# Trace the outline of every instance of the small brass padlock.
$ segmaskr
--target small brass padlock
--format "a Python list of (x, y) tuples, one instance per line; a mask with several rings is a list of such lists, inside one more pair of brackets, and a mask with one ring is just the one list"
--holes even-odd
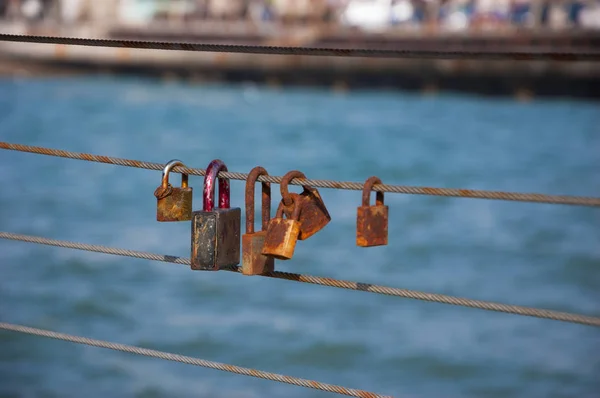
[(366, 247), (385, 245), (388, 243), (388, 206), (384, 205), (384, 196), (383, 192), (376, 191), (376, 206), (369, 206), (371, 192), (374, 185), (383, 183), (378, 177), (373, 176), (367, 179), (363, 188), (362, 197), (362, 206), (358, 207), (357, 212), (357, 233), (356, 242), (357, 246)]
[(301, 215), (301, 209), (300, 205), (301, 201), (299, 194), (290, 194), (290, 198), (294, 207), (292, 217), (287, 219), (283, 219), (284, 211), (283, 200), (279, 205), (275, 218), (270, 220), (265, 238), (262, 254), (270, 256), (282, 260), (287, 260), (292, 258), (297, 241), (300, 234), (301, 225), (298, 220)]
[(254, 232), (254, 223), (255, 209), (254, 202), (255, 186), (257, 178), (261, 175), (268, 175), (267, 171), (263, 168), (257, 165), (249, 174), (246, 182), (245, 195), (246, 219), (246, 233), (242, 235), (242, 273), (245, 275), (258, 275), (274, 271), (274, 258), (262, 254), (266, 233), (270, 219), (271, 199), (271, 190), (270, 183), (266, 182), (261, 182), (262, 190), (262, 231)]
[(240, 264), (240, 240), (241, 208), (230, 208), (230, 200), (229, 179), (218, 178), (219, 186), (219, 207), (214, 209), (215, 182), (220, 171), (228, 171), (223, 161), (217, 159), (212, 161), (207, 168), (204, 181), (203, 198), (203, 210), (192, 212), (191, 239), (191, 269), (196, 270), (218, 271), (220, 268)]
[(156, 189), (154, 193), (157, 199), (157, 221), (163, 222), (180, 221), (187, 221), (192, 219), (192, 188), (188, 186), (188, 174), (182, 174), (181, 187), (173, 187), (169, 182), (169, 172), (176, 166), (187, 167), (179, 160), (175, 159), (168, 162), (163, 170), (161, 186)]
[[(325, 205), (317, 189), (304, 184), (303, 191), (300, 195), (300, 217), (299, 221), (301, 226), (299, 240), (303, 240), (307, 239), (325, 227), (330, 222), (331, 218)], [(306, 179), (306, 177), (302, 172), (294, 170), (289, 172), (283, 177), (280, 185), (284, 214), (289, 218), (291, 217), (294, 209), (294, 204), (290, 197), (288, 186), (289, 182), (295, 178), (299, 178)]]

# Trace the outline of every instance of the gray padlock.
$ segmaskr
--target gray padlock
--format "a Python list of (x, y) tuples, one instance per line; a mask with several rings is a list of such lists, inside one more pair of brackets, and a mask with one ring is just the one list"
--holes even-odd
[(203, 193), (203, 210), (192, 212), (191, 251), (191, 269), (196, 270), (217, 271), (221, 268), (240, 264), (240, 242), (241, 208), (230, 208), (230, 192), (228, 179), (218, 178), (219, 186), (219, 207), (214, 209), (215, 188), (218, 172), (227, 170), (226, 165), (220, 160), (216, 159), (211, 162), (206, 170)]

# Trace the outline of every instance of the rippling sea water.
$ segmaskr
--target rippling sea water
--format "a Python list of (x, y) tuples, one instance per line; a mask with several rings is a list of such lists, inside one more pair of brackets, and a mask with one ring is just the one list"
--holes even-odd
[[(596, 328), (372, 294), (227, 273), (194, 272), (183, 266), (0, 240), (0, 320), (162, 350), (400, 396), (429, 397), (596, 397), (600, 392), (600, 331)], [(597, 103), (549, 99), (528, 103), (454, 95), (425, 96), (379, 92), (336, 93), (312, 89), (270, 89), (247, 86), (167, 84), (146, 80), (93, 77), (58, 79), (0, 80), (0, 136), (3, 141), (158, 162), (180, 157), (190, 167), (206, 167), (212, 158), (222, 158), (232, 171), (246, 172), (260, 164), (275, 176), (297, 168), (310, 178), (360, 181), (377, 174), (385, 183), (600, 196), (600, 110)], [(333, 221), (313, 238), (298, 243), (293, 261), (277, 262), (277, 269), (502, 302), (600, 315), (600, 211), (594, 208), (403, 195), (385, 195), (390, 209), (389, 246), (364, 249), (355, 246), (355, 220), (360, 192), (320, 189)], [(160, 181), (160, 172), (6, 151), (0, 151), (0, 230), (188, 257), (190, 223), (157, 223), (153, 192)], [(130, 396), (135, 397), (324, 397), (330, 394), (212, 370), (0, 331), (0, 395), (30, 397)], [(243, 208), (243, 182), (232, 181), (232, 204)], [(196, 207), (200, 206), (202, 177), (191, 177)]]

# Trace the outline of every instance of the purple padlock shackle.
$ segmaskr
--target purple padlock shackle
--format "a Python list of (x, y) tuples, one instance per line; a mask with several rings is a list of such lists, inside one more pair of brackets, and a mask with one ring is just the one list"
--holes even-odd
[(217, 178), (219, 171), (228, 171), (227, 167), (221, 159), (216, 159), (211, 162), (207, 168), (204, 180), (203, 195), (203, 211), (213, 211), (214, 207), (215, 187), (215, 180), (219, 180), (219, 208), (224, 209), (230, 209), (230, 191), (229, 180), (224, 178)]

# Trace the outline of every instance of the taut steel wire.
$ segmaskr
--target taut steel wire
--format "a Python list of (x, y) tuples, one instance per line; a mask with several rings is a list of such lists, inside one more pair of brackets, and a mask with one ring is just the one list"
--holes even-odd
[[(105, 39), (98, 39), (0, 34), (0, 41), (124, 48), (257, 54), (385, 58), (494, 59), (530, 60), (539, 59), (566, 61), (600, 61), (600, 51), (545, 47), (540, 49), (522, 48), (508, 51), (484, 49), (476, 52), (453, 47), (423, 49), (418, 46), (405, 46), (400, 49), (358, 49), (240, 45)], [(351, 396), (377, 398), (384, 395), (339, 386), (181, 355), (67, 334), (15, 324), (0, 322), (0, 329), (66, 341), (198, 366)], [(299, 274), (275, 271), (263, 276), (294, 281), (442, 303), (595, 326), (600, 326), (600, 317), (596, 317), (449, 296)], [(591, 206), (600, 206), (600, 198), (477, 190), (419, 187), (379, 184), (372, 189), (381, 192), (445, 196)], [(5, 232), (0, 232), (0, 238), (89, 251), (188, 265), (191, 261), (187, 258), (71, 242)], [(0, 149), (4, 149), (155, 170), (163, 170), (162, 164), (0, 142)], [(324, 180), (296, 179), (291, 180), (292, 185), (310, 185), (323, 188), (362, 190), (363, 184), (359, 183)], [(219, 172), (220, 177), (246, 181), (248, 174), (231, 172)], [(173, 171), (203, 176), (206, 170), (177, 166)], [(282, 177), (260, 176), (257, 180), (280, 184)], [(235, 266), (225, 270), (241, 273), (241, 267)]]
[(235, 45), (200, 43), (127, 40), (113, 39), (98, 39), (67, 37), (0, 34), (0, 41), (87, 46), (189, 51), (238, 53), (270, 55), (293, 55), (349, 57), (388, 58), (429, 58), (452, 59), (484, 59), (535, 60), (544, 59), (561, 61), (600, 60), (600, 51), (589, 50), (581, 51), (566, 47), (559, 50), (549, 46), (541, 49), (521, 48), (509, 51), (482, 49), (477, 51), (461, 49), (446, 45), (435, 49), (423, 49), (423, 44), (417, 44), (399, 49), (358, 49), (307, 47), (287, 47), (252, 45)]
[[(535, 308), (497, 303), (486, 301), (469, 299), (433, 293), (428, 293), (406, 289), (389, 287), (322, 277), (277, 271), (263, 276), (274, 278), (340, 288), (420, 300), (493, 311), (581, 324), (600, 327), (600, 317), (589, 316)], [(186, 265), (190, 265), (190, 259), (181, 257), (94, 245), (5, 232), (0, 232), (0, 239), (7, 239), (80, 250), (166, 262)], [(223, 270), (241, 273), (241, 267), (235, 266)]]
[(139, 347), (82, 337), (41, 329), (20, 325), (0, 322), (0, 329), (50, 338), (86, 345), (109, 349), (129, 353), (172, 361), (224, 371), (259, 378), (310, 388), (356, 397), (369, 398), (387, 398), (388, 396), (378, 394), (310, 380), (247, 368), (176, 354), (170, 353)]
[[(394, 193), (456, 197), (527, 202), (600, 207), (600, 198), (592, 197), (561, 195), (553, 195), (534, 193), (521, 193), (497, 191), (464, 189), (423, 187), (399, 185), (377, 184), (372, 187), (374, 191)], [(154, 170), (164, 170), (164, 164), (75, 152), (49, 148), (9, 143), (0, 141), (0, 149), (4, 149), (87, 161)], [(362, 191), (364, 183), (348, 182), (328, 180), (318, 180), (293, 178), (289, 184), (294, 185), (309, 185), (313, 187)], [(176, 166), (171, 170), (179, 173), (183, 172), (192, 175), (205, 176), (205, 169)], [(246, 181), (248, 174), (233, 172), (220, 172), (218, 177)], [(282, 177), (275, 176), (260, 176), (257, 180), (274, 183), (281, 183)]]

